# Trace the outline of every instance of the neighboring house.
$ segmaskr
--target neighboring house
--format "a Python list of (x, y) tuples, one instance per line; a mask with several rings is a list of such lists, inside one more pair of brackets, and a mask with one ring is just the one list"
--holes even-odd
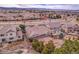
[[(0, 29), (0, 43), (1, 43), (5, 42), (3, 43), (8, 42), (19, 40), (18, 39), (19, 36), (17, 36), (18, 31), (17, 33), (16, 28), (16, 26), (12, 25), (5, 25), (1, 28)], [(19, 38), (20, 40), (21, 38), (22, 37)]]
[(75, 24), (71, 23), (67, 23), (63, 25), (62, 26), (62, 27), (65, 31), (67, 33), (74, 33)]
[(42, 26), (34, 26), (32, 27), (28, 27), (26, 31), (28, 39), (29, 38), (34, 38), (40, 36), (38, 37), (42, 36), (47, 35), (50, 33), (50, 29), (46, 28), (48, 27)]
[(74, 28), (74, 30), (79, 36), (79, 25), (76, 24)]
[(75, 35), (79, 34), (79, 25), (71, 23), (67, 23), (63, 25), (62, 28), (64, 29), (67, 34), (75, 34), (73, 35), (77, 34)]
[(50, 23), (50, 27), (51, 33), (53, 38), (57, 39), (61, 39), (62, 37), (62, 40), (65, 34), (65, 32), (63, 28), (62, 30), (63, 21), (62, 23), (58, 21), (55, 21)]
[(53, 35), (59, 35), (61, 31), (61, 23), (59, 22), (52, 22), (50, 23), (50, 27), (52, 34)]

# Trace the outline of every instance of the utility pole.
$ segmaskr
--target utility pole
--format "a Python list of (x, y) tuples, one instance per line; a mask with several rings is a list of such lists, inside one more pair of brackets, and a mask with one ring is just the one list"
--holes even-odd
[(25, 33), (23, 34), (24, 38), (25, 43), (26, 42), (26, 38), (27, 40), (26, 35), (26, 24), (25, 23), (26, 19), (24, 19), (24, 15), (22, 18), (23, 24), (25, 27)]
[(52, 32), (51, 23), (51, 18), (49, 21), (49, 26), (50, 32), (50, 36), (52, 36)]

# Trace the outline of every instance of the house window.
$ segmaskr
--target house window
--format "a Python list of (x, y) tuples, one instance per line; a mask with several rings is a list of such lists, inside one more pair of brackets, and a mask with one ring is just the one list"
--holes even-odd
[(18, 36), (18, 38), (21, 38), (21, 36)]
[(2, 42), (5, 42), (7, 40), (4, 38), (3, 37)]
[(10, 39), (11, 40), (15, 38), (12, 37), (8, 39)]
[(1, 36), (4, 36), (4, 34), (1, 34)]
[(9, 34), (12, 35), (12, 33)]

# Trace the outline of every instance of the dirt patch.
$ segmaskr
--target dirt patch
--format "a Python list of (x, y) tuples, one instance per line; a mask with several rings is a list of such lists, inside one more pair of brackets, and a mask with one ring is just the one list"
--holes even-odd
[(64, 42), (64, 40), (62, 39), (55, 39), (51, 37), (43, 37), (45, 38), (40, 38), (37, 40), (42, 41), (43, 41), (45, 45), (46, 43), (47, 45), (48, 41), (52, 41), (56, 47), (57, 48), (61, 47), (61, 46)]

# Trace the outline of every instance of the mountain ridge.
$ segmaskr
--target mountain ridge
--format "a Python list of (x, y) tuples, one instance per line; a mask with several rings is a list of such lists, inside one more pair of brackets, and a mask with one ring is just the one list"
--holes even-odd
[(52, 10), (59, 11), (78, 11), (79, 13), (79, 10), (74, 10), (62, 9), (55, 9), (43, 8), (23, 8), (11, 7), (0, 7), (0, 9), (11, 10), (11, 9), (14, 10), (49, 10), (54, 11)]

